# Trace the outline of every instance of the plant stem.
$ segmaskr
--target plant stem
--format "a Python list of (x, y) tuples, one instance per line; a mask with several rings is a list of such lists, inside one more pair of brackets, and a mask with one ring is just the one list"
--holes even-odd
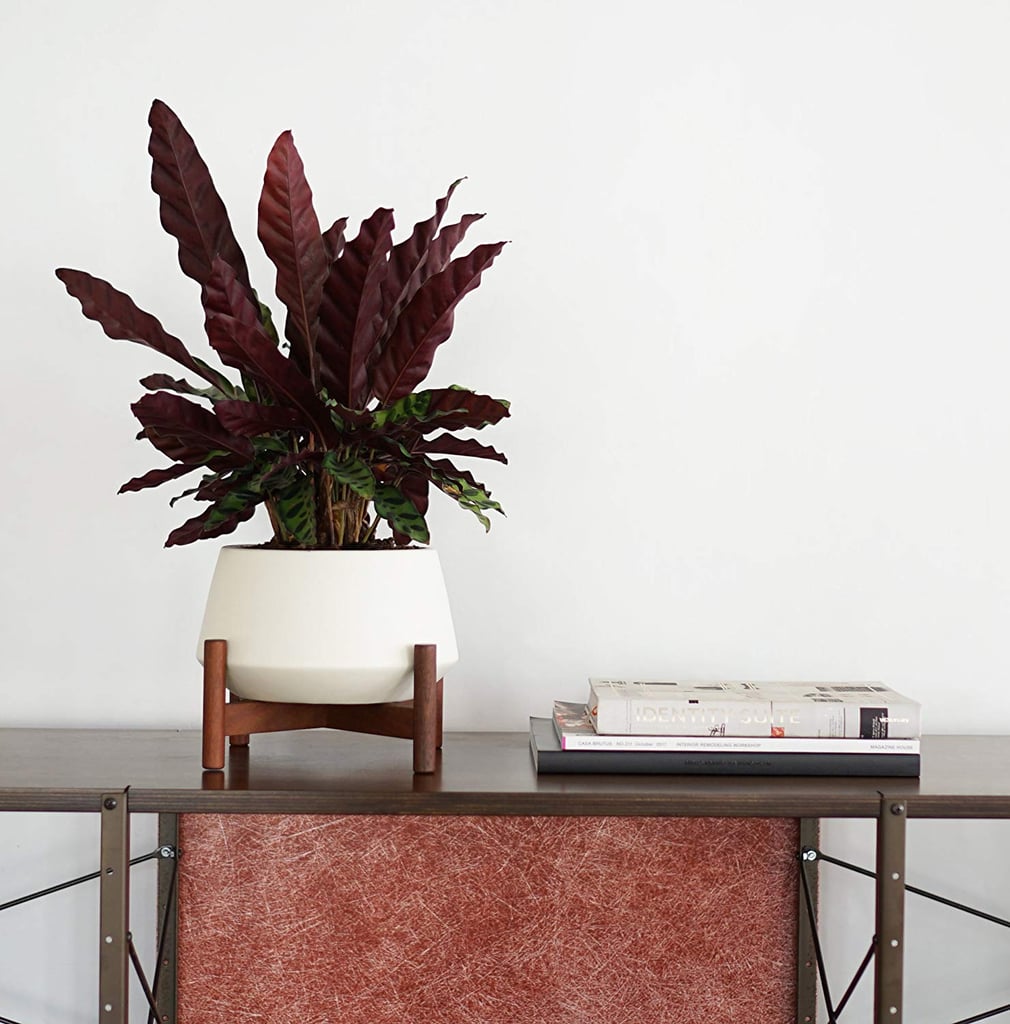
[(369, 527), (365, 534), (361, 538), (361, 544), (367, 544), (372, 539), (379, 521), (378, 515), (376, 516), (369, 526)]
[(338, 546), (337, 537), (337, 527), (335, 521), (333, 497), (333, 480), (328, 473), (323, 473), (323, 500), (325, 525), (330, 542), (333, 547)]
[(275, 540), (279, 543), (283, 543), (283, 533), (281, 525), (272, 502), (268, 500), (264, 502), (272, 528)]

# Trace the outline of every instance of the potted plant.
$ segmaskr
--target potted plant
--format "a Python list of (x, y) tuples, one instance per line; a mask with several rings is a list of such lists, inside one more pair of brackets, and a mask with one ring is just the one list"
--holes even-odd
[(224, 206), (191, 136), (167, 105), (156, 99), (149, 116), (153, 183), (164, 228), (177, 239), (180, 268), (199, 285), (209, 347), (237, 379), (202, 359), (121, 291), (81, 270), (59, 269), (56, 276), (109, 337), (144, 344), (184, 367), (185, 379), (158, 372), (140, 381), (148, 392), (130, 407), (142, 426), (139, 435), (172, 461), (122, 485), (121, 493), (191, 478), (182, 494), (207, 506), (168, 535), (167, 547), (227, 535), (264, 505), (274, 533), (268, 545), (221, 550), (201, 634), (229, 640), (229, 688), (247, 698), (327, 703), (396, 700), (409, 688), (412, 644), (433, 642), (439, 645), (439, 674), (456, 659), (455, 643), (436, 553), (430, 547), (425, 517), (432, 488), (450, 497), (489, 528), (488, 512), (502, 512), (485, 486), (453, 461), (458, 457), (507, 461), (503, 454), (459, 432), (481, 429), (509, 415), (507, 402), (460, 387), (421, 389), (438, 347), (451, 335), (455, 308), (501, 251), (504, 243), (480, 244), (464, 256), (451, 255), (481, 214), (442, 226), (456, 182), (406, 238), (393, 243), (393, 211), (382, 207), (363, 221), (355, 238), (345, 237), (346, 217), (322, 229), (292, 134), (284, 131), (269, 154), (259, 208), (258, 236), (276, 271), (276, 295), (285, 308), (282, 339), (273, 315), (255, 291)]

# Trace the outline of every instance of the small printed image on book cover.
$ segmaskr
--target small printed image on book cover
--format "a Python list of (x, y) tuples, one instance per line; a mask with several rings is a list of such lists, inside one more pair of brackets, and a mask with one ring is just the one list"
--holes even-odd
[(553, 704), (554, 718), (560, 728), (565, 730), (583, 732), (587, 734), (595, 734), (595, 730), (592, 725), (586, 705), (569, 701), (556, 700)]
[(921, 734), (921, 706), (883, 683), (810, 683), (799, 689), (780, 684), (770, 691), (776, 727), (782, 729), (782, 735), (805, 735), (850, 737), (867, 739), (914, 738)]

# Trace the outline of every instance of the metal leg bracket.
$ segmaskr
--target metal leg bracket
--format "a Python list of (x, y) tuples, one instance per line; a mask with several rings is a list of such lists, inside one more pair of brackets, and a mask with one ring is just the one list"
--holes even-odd
[(100, 944), (99, 965), (99, 1024), (128, 1024), (129, 934), (129, 872), (130, 850), (128, 790), (101, 795)]
[(874, 1024), (901, 1024), (902, 1017), (906, 831), (907, 809), (904, 800), (882, 796), (877, 825), (876, 878), (876, 942)]

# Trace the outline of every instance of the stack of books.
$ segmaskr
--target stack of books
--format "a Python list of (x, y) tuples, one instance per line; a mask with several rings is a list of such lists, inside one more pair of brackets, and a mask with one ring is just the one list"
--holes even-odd
[(530, 718), (530, 747), (538, 773), (698, 774), (918, 776), (920, 771), (921, 706), (881, 683), (739, 682), (636, 682), (591, 679), (588, 703), (555, 701), (552, 718)]

